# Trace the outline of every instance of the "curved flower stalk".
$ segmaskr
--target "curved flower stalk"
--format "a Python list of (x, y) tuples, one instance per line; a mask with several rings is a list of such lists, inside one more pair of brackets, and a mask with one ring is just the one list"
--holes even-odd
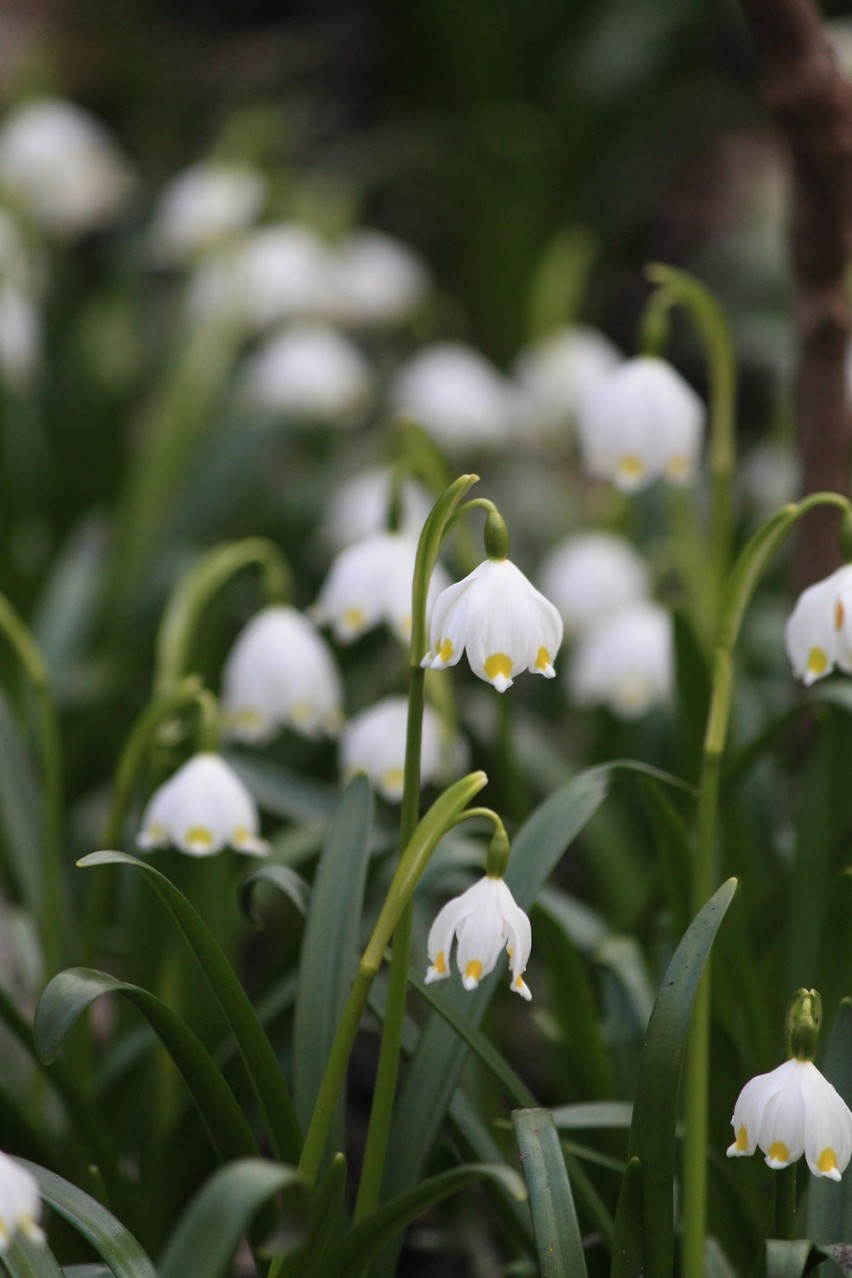
[(170, 779), (157, 789), (146, 807), (137, 841), (139, 847), (145, 850), (173, 845), (189, 855), (199, 857), (212, 855), (229, 846), (250, 855), (266, 855), (269, 845), (259, 837), (259, 819), (256, 806), (249, 792), (233, 770), (216, 754), (204, 751), (195, 755), (179, 768)]

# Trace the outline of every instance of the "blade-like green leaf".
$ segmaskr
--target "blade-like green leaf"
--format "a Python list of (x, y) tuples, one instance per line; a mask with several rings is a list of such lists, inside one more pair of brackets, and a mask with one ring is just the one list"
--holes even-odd
[(262, 921), (254, 906), (255, 890), (260, 884), (267, 884), (275, 888), (289, 899), (303, 917), (307, 914), (311, 892), (310, 886), (301, 876), (288, 866), (275, 864), (268, 864), (261, 867), (245, 879), (240, 886), (240, 904), (245, 916), (256, 925), (260, 925)]
[(636, 1278), (644, 1273), (644, 1231), (643, 1170), (639, 1158), (634, 1156), (629, 1160), (622, 1179), (616, 1211), (615, 1230), (613, 1244), (611, 1278)]
[[(346, 1227), (345, 1191), (347, 1170), (345, 1157), (339, 1153), (332, 1158), (327, 1174), (313, 1195), (311, 1203), (312, 1221), (304, 1249), (304, 1267), (300, 1266), (297, 1271), (300, 1278), (322, 1278), (327, 1270), (329, 1252), (333, 1254)], [(288, 1274), (286, 1263), (281, 1272), (281, 1278)]]
[(557, 1128), (567, 1130), (593, 1130), (609, 1128), (630, 1128), (634, 1106), (630, 1102), (614, 1101), (601, 1101), (572, 1104), (554, 1108), (551, 1112)]
[(237, 976), (215, 938), (197, 911), (168, 879), (151, 865), (121, 852), (105, 851), (89, 855), (78, 863), (84, 867), (100, 865), (127, 865), (140, 872), (155, 890), (181, 929), (207, 979), (237, 1042), (254, 1090), (266, 1122), (268, 1136), (276, 1156), (296, 1161), (301, 1145), (301, 1135), (292, 1102), (271, 1044)]
[(512, 1115), (528, 1190), (542, 1278), (578, 1278), (586, 1273), (585, 1258), (570, 1185), (555, 1124), (549, 1111), (544, 1109), (515, 1110)]
[(0, 689), (0, 844), (4, 849), (19, 890), (33, 917), (38, 918), (41, 910), (43, 845), (39, 812), (39, 792), (32, 761), (27, 750), (23, 735), (11, 713), (7, 699)]
[[(824, 1177), (813, 1177), (809, 1186), (807, 1216), (807, 1234), (815, 1243), (826, 1244), (852, 1240), (852, 1185), (848, 1176), (844, 1176), (839, 1185)], [(844, 999), (839, 1006), (829, 1040), (827, 1052), (822, 1068), (825, 1075), (848, 1105), (852, 1102), (852, 1000)]]
[(226, 1272), (235, 1250), (253, 1218), (263, 1204), (274, 1194), (285, 1188), (303, 1184), (293, 1168), (278, 1166), (260, 1160), (244, 1159), (232, 1163), (216, 1172), (187, 1207), (170, 1240), (158, 1266), (159, 1278), (221, 1278)]
[(36, 1047), (42, 1059), (49, 1060), (56, 1055), (69, 1029), (92, 1002), (105, 993), (121, 993), (143, 1013), (183, 1077), (217, 1153), (223, 1161), (257, 1155), (258, 1151), (251, 1129), (222, 1073), (196, 1035), (167, 1005), (144, 989), (90, 969), (74, 968), (60, 973), (49, 983), (38, 1004), (34, 1026)]
[(61, 1271), (65, 1278), (111, 1278), (112, 1271), (106, 1266), (98, 1264), (82, 1264), (78, 1265), (65, 1266)]
[(310, 779), (288, 771), (278, 764), (269, 760), (253, 758), (228, 750), (224, 756), (245, 782), (261, 807), (269, 813), (301, 824), (329, 820), (333, 815), (339, 801), (339, 791), (336, 786)]
[(7, 1249), (2, 1254), (0, 1262), (8, 1272), (11, 1278), (62, 1278), (63, 1272), (48, 1245), (31, 1242), (17, 1232), (12, 1238)]
[[(736, 891), (736, 879), (725, 882), (698, 914), (683, 937), (666, 971), (649, 1023), (639, 1071), (630, 1141), (630, 1154), (639, 1158), (642, 1166), (644, 1237), (644, 1273), (650, 1278), (671, 1278), (674, 1254), (674, 1181), (678, 1096), (690, 1014), (695, 993), (718, 928)], [(623, 1239), (624, 1231), (616, 1221), (617, 1236)]]
[(801, 1278), (824, 1260), (824, 1256), (814, 1250), (809, 1240), (786, 1240), (768, 1239), (765, 1245), (766, 1278)]
[[(374, 801), (371, 787), (365, 775), (356, 776), (349, 785), (327, 830), (314, 883), (301, 952), (294, 1022), (293, 1073), (294, 1100), (299, 1121), (307, 1130), (336, 1031), (357, 966), (359, 930), (372, 835)], [(331, 1133), (332, 1148), (343, 1147), (343, 1106), (340, 1102)]]
[(15, 1160), (36, 1178), (42, 1200), (77, 1229), (109, 1266), (116, 1278), (158, 1278), (150, 1260), (136, 1240), (119, 1220), (96, 1200), (67, 1181), (46, 1169), (22, 1159)]

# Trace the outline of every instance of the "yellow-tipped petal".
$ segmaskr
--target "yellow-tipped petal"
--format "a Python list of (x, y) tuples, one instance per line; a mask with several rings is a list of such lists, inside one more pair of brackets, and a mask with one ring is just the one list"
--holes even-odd
[(216, 842), (211, 831), (205, 827), (195, 826), (186, 831), (185, 842), (190, 845), (211, 846)]
[(484, 669), (487, 676), (492, 681), (497, 680), (501, 675), (506, 681), (511, 677), (512, 669), (512, 661), (510, 657), (504, 653), (495, 653), (486, 658), (484, 665)]
[(832, 1148), (828, 1147), (821, 1152), (817, 1161), (817, 1165), (821, 1173), (827, 1175), (838, 1170), (837, 1159), (835, 1152)]
[(771, 1163), (786, 1164), (790, 1162), (790, 1153), (788, 1148), (784, 1142), (780, 1141), (774, 1141), (770, 1146), (767, 1155), (767, 1160)]
[(741, 1124), (737, 1132), (735, 1144), (735, 1152), (746, 1152), (748, 1148), (748, 1134), (746, 1124)]
[(806, 669), (807, 673), (817, 677), (825, 674), (829, 667), (829, 661), (826, 651), (820, 647), (815, 646), (810, 649), (807, 660)]
[(439, 660), (443, 663), (448, 663), (452, 658), (454, 651), (452, 642), (449, 638), (445, 638), (441, 643), (437, 655)]

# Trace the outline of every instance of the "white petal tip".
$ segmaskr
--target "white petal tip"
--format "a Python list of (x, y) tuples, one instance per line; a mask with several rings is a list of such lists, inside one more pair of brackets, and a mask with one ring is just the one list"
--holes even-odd
[(781, 1170), (789, 1166), (790, 1162), (789, 1160), (785, 1161), (780, 1160), (767, 1156), (765, 1159), (766, 1165), (773, 1170)]
[(423, 982), (428, 985), (440, 980), (446, 979), (449, 975), (448, 969), (442, 972), (436, 967), (430, 966), (427, 971), (426, 975)]
[(522, 981), (514, 980), (511, 985), (512, 990), (519, 995), (526, 1001), (532, 1001), (532, 995), (530, 990), (526, 983)]
[(471, 991), (476, 989), (479, 983), (478, 979), (470, 976), (462, 976), (462, 983), (465, 990)]
[(728, 1147), (726, 1153), (728, 1157), (740, 1157), (749, 1155), (750, 1151), (748, 1149), (738, 1148), (736, 1141)]
[(495, 689), (501, 694), (514, 684), (512, 679), (508, 679), (502, 675), (497, 675), (491, 682)]
[(270, 849), (268, 842), (259, 838), (252, 838), (250, 839), (241, 839), (232, 843), (234, 849), (244, 854), (248, 855), (264, 857), (269, 855)]

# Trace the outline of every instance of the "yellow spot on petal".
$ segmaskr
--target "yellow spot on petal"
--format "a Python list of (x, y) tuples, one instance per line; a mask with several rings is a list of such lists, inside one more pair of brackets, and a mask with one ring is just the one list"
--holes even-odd
[(748, 1146), (748, 1134), (746, 1124), (741, 1124), (737, 1132), (735, 1146), (736, 1151), (743, 1152), (747, 1150)]
[(686, 457), (682, 455), (674, 455), (669, 460), (666, 466), (665, 471), (667, 478), (676, 482), (685, 480), (691, 476), (692, 470), (692, 466)]
[(392, 768), (385, 771), (381, 774), (381, 782), (384, 787), (390, 790), (398, 790), (404, 785), (404, 772), (402, 768)]
[(346, 609), (342, 615), (342, 622), (347, 629), (355, 631), (359, 629), (364, 625), (365, 619), (365, 615), (362, 608), (353, 606)]
[(412, 619), (410, 613), (400, 618), (399, 625), (400, 630), (405, 637), (409, 637), (411, 633), (412, 623)]
[(483, 966), (479, 960), (470, 960), (465, 969), (465, 979), (477, 982), (482, 978)]
[(192, 827), (186, 832), (185, 841), (190, 844), (198, 844), (210, 846), (215, 842), (212, 832), (205, 827)]
[(251, 840), (255, 837), (251, 831), (246, 827), (240, 826), (235, 829), (233, 835), (233, 842), (236, 844), (243, 843)]
[(806, 668), (809, 673), (818, 676), (823, 674), (829, 669), (829, 661), (825, 650), (819, 647), (812, 647), (808, 655)]
[(290, 711), (290, 716), (293, 723), (299, 726), (304, 726), (313, 722), (315, 715), (315, 710), (311, 703), (305, 701), (301, 701), (293, 704)]
[(845, 613), (842, 602), (838, 600), (836, 604), (835, 613), (835, 628), (839, 631), (843, 626), (845, 619)]
[(505, 653), (494, 653), (485, 660), (484, 669), (487, 676), (490, 680), (495, 680), (501, 675), (506, 679), (510, 678), (512, 670), (512, 661)]
[(624, 478), (628, 480), (639, 480), (643, 478), (645, 474), (645, 464), (642, 458), (634, 454), (628, 454), (620, 457), (617, 466), (618, 473)]
[(0, 1239), (7, 1239), (9, 1235), (8, 1227), (4, 1218), (0, 1217)]
[(452, 658), (454, 650), (453, 645), (450, 639), (446, 637), (441, 644), (438, 653), (438, 657), (442, 663), (448, 663)]
[(539, 648), (535, 663), (535, 669), (543, 671), (550, 667), (551, 663), (551, 658), (549, 653), (544, 646)]
[(818, 1169), (824, 1174), (837, 1170), (837, 1158), (834, 1150), (830, 1148), (826, 1148), (821, 1153), (817, 1162)]
[(770, 1146), (768, 1153), (768, 1158), (773, 1161), (784, 1163), (790, 1162), (790, 1155), (788, 1147), (781, 1141), (775, 1141)]
[(436, 958), (433, 965), (437, 973), (444, 976), (447, 972), (447, 969), (444, 950), (440, 950)]

